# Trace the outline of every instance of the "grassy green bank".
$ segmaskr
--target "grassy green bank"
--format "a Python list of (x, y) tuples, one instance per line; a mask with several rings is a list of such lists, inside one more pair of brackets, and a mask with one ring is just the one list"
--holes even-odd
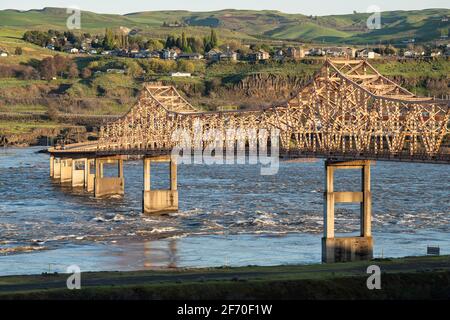
[[(398, 259), (387, 259), (364, 262), (289, 266), (259, 267), (252, 266), (236, 268), (185, 269), (125, 272), (88, 272), (81, 275), (81, 290), (66, 290), (67, 274), (18, 276), (0, 277), (0, 299), (450, 299), (450, 256), (438, 257), (410, 257)], [(375, 264), (381, 268), (381, 290), (368, 290), (366, 284), (368, 276), (367, 267)]]

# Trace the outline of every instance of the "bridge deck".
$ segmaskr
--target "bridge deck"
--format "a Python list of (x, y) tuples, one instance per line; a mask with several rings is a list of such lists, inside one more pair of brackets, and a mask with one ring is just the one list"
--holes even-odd
[(48, 152), (59, 157), (90, 157), (120, 155), (150, 155), (169, 154), (173, 147), (179, 145), (182, 134), (173, 134), (181, 131), (191, 140), (199, 132), (203, 135), (201, 139), (202, 147), (219, 140), (224, 141), (230, 136), (229, 129), (237, 130), (232, 133), (235, 143), (242, 146), (254, 144), (256, 138), (251, 134), (259, 134), (265, 131), (278, 134), (280, 156), (289, 158), (308, 157), (346, 159), (363, 159), (439, 163), (450, 163), (450, 137), (449, 132), (450, 102), (417, 96), (382, 75), (365, 60), (328, 60), (306, 85), (285, 102), (278, 105), (257, 110), (242, 110), (222, 112), (203, 112), (196, 109), (171, 86), (150, 84), (145, 86), (138, 103), (123, 116), (101, 128), (99, 141), (67, 145), (62, 148), (50, 148)]

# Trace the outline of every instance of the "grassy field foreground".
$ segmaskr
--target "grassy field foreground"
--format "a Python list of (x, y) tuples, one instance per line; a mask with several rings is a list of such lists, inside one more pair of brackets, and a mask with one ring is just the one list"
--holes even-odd
[[(67, 274), (47, 275), (13, 276), (0, 277), (0, 299), (371, 299), (450, 299), (450, 256), (438, 257), (411, 257), (399, 259), (387, 259), (362, 262), (290, 266), (258, 267), (253, 266), (234, 268), (182, 269), (127, 272), (93, 272), (81, 273), (81, 290), (67, 290), (66, 285)], [(381, 290), (369, 290), (366, 283), (369, 276), (366, 269), (370, 265), (378, 265), (381, 270)]]

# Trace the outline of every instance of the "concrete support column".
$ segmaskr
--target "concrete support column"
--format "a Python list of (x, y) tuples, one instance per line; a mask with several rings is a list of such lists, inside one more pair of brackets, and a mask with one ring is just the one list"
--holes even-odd
[[(370, 260), (373, 256), (373, 240), (371, 236), (371, 204), (370, 181), (370, 161), (366, 160), (360, 161), (333, 161), (327, 160), (325, 163), (325, 181), (324, 204), (324, 236), (322, 240), (322, 262), (339, 262), (361, 260)], [(335, 203), (360, 203), (360, 237), (346, 237), (336, 238), (334, 229), (335, 209)], [(357, 192), (338, 192), (334, 191), (334, 171), (339, 169), (359, 169), (362, 175), (362, 190)]]
[(87, 186), (88, 180), (90, 168), (89, 165), (89, 161), (86, 157), (84, 160), (84, 184), (83, 186), (86, 190)]
[[(112, 195), (124, 195), (124, 187), (123, 164), (123, 159), (120, 157), (112, 157), (110, 158), (96, 158), (95, 163), (96, 169), (94, 183), (94, 193), (95, 197), (100, 197)], [(118, 172), (117, 177), (104, 177), (104, 163), (113, 163), (118, 162)]]
[(371, 210), (372, 212), (371, 203), (372, 205), (370, 186), (370, 162), (364, 165), (362, 171), (362, 180), (363, 200), (361, 204), (361, 237), (371, 237)]
[[(178, 202), (177, 179), (177, 169), (176, 162), (168, 156), (162, 156), (164, 157), (143, 158), (143, 175), (144, 181), (143, 192), (142, 209), (143, 213), (165, 213), (178, 211)], [(170, 162), (170, 190), (151, 190), (151, 161), (156, 162)]]
[(119, 178), (123, 178), (124, 177), (123, 166), (123, 159), (119, 159), (118, 162), (118, 176)]
[(334, 238), (335, 231), (334, 220), (335, 222), (334, 209), (335, 205), (334, 192), (334, 167), (325, 165), (325, 186), (324, 191), (325, 189), (324, 198), (324, 238)]
[(54, 158), (53, 165), (53, 178), (59, 180), (61, 176), (61, 159), (59, 158)]
[(104, 175), (104, 165), (103, 161), (98, 161), (98, 167), (96, 164), (96, 174), (97, 176), (97, 171), (100, 177), (103, 177)]
[(170, 163), (170, 188), (172, 191), (176, 191), (177, 189), (177, 164), (175, 160), (171, 158)]
[(73, 159), (72, 168), (72, 187), (84, 187), (85, 185), (86, 169), (87, 171), (86, 165), (87, 159)]
[(95, 171), (93, 174), (91, 171), (91, 167), (94, 166), (95, 168), (95, 159), (88, 159), (87, 162), (87, 168), (86, 172), (87, 176), (86, 183), (86, 191), (88, 192), (92, 192), (94, 191), (95, 181)]
[(144, 191), (150, 191), (151, 187), (151, 179), (150, 181), (151, 173), (151, 163), (149, 158), (144, 158), (143, 161), (144, 168), (143, 171), (144, 187)]
[(50, 177), (52, 177), (53, 179), (54, 175), (54, 159), (55, 159), (53, 155), (51, 155), (50, 158), (49, 163), (50, 161)]
[(61, 172), (60, 176), (60, 180), (61, 184), (70, 184), (72, 180), (72, 172), (73, 160), (70, 158), (65, 158), (61, 160), (60, 171)]

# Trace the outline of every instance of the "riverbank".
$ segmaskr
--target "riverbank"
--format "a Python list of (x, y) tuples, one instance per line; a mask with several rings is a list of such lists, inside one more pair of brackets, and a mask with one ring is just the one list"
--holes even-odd
[[(450, 256), (424, 256), (393, 259), (378, 259), (366, 262), (262, 267), (253, 266), (233, 268), (169, 269), (149, 271), (115, 272), (89, 272), (81, 274), (81, 290), (67, 290), (66, 285), (67, 274), (49, 274), (0, 277), (0, 299), (315, 299), (450, 299)], [(368, 290), (366, 283), (368, 277), (367, 270), (368, 265), (378, 265), (381, 270), (381, 290)]]

